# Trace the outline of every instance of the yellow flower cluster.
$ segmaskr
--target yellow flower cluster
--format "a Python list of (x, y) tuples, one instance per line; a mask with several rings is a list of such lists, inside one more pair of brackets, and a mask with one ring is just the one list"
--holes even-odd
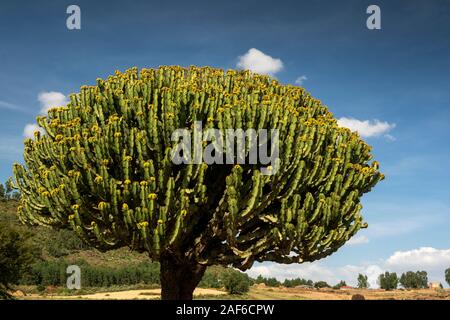
[(101, 201), (103, 202), (99, 202), (98, 207), (100, 210), (103, 210), (107, 208), (108, 204), (109, 203), (105, 202)]
[(103, 177), (98, 175), (97, 175), (95, 179), (93, 180), (97, 183), (101, 183), (103, 181)]
[(148, 221), (144, 221), (137, 223), (137, 228), (140, 229), (146, 228), (148, 225), (149, 224)]

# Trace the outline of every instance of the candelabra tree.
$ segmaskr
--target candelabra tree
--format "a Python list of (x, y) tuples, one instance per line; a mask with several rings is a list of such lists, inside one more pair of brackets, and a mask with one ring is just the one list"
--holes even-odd
[[(150, 259), (160, 262), (162, 299), (190, 299), (207, 266), (218, 264), (246, 270), (256, 261), (274, 261), (280, 263), (299, 263), (316, 260), (332, 254), (360, 229), (367, 226), (360, 213), (360, 198), (383, 178), (376, 161), (371, 160), (370, 147), (356, 133), (338, 126), (337, 121), (324, 105), (300, 87), (281, 84), (272, 78), (247, 71), (222, 70), (213, 68), (171, 66), (138, 70), (134, 68), (97, 81), (96, 85), (81, 87), (80, 92), (71, 95), (69, 104), (50, 109), (47, 115), (38, 117), (37, 122), (42, 129), (24, 143), (24, 164), (14, 164), (15, 186), (22, 194), (18, 215), (23, 223), (73, 229), (81, 239), (102, 251), (126, 246), (149, 255)], [(198, 120), (207, 128), (215, 128), (225, 135), (226, 129), (277, 129), (279, 154), (273, 174), (263, 174), (259, 163), (209, 164), (191, 162), (176, 164), (172, 158), (177, 145), (171, 133), (180, 128), (191, 129)], [(248, 139), (243, 152), (248, 155), (255, 141)]]

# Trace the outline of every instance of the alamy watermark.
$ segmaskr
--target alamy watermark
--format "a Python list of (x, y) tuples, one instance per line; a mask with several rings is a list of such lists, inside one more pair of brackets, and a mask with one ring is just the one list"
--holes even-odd
[[(79, 5), (71, 4), (66, 9), (66, 14), (70, 15), (66, 18), (66, 25), (67, 29), (72, 30), (81, 30), (81, 9)], [(366, 19), (366, 27), (370, 30), (381, 30), (381, 10), (378, 5), (372, 4), (367, 7), (366, 13), (371, 15)]]
[(244, 131), (243, 129), (229, 129), (221, 130), (214, 128), (203, 129), (201, 121), (195, 121), (192, 130), (186, 129), (176, 129), (171, 136), (171, 141), (177, 143), (171, 154), (173, 164), (200, 164), (204, 163), (209, 164), (248, 164), (261, 165), (260, 172), (264, 175), (275, 175), (279, 168), (279, 133), (278, 129), (248, 129)]
[(371, 5), (367, 7), (366, 13), (371, 15), (367, 18), (366, 23), (366, 25), (369, 30), (380, 30), (381, 28), (381, 10), (379, 6), (377, 5)]
[(71, 290), (75, 289), (77, 290), (81, 289), (81, 268), (77, 265), (69, 265), (66, 269), (66, 273), (70, 275), (68, 277), (66, 282), (67, 288)]
[(77, 5), (71, 5), (67, 7), (66, 12), (69, 15), (66, 20), (66, 25), (67, 29), (72, 30), (80, 30), (81, 28), (81, 10), (79, 6)]

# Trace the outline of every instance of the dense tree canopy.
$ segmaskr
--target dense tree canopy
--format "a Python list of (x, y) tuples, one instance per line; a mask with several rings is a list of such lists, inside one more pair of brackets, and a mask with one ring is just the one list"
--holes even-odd
[(427, 272), (425, 271), (418, 271), (416, 272), (410, 271), (407, 272), (402, 274), (399, 281), (402, 286), (407, 289), (411, 289), (426, 288), (428, 287), (428, 281)]
[(367, 275), (359, 274), (357, 280), (358, 284), (357, 285), (358, 288), (363, 289), (369, 288), (368, 276)]
[(445, 278), (446, 282), (450, 285), (450, 268), (447, 268), (445, 271)]
[(390, 290), (398, 289), (397, 288), (399, 280), (397, 275), (395, 272), (389, 273), (391, 272), (385, 272), (384, 274), (380, 274), (378, 281), (381, 289)]
[[(190, 270), (202, 271), (196, 267), (215, 264), (232, 265), (242, 270), (248, 269), (256, 261), (274, 261), (284, 263), (312, 261), (328, 256), (339, 248), (361, 228), (366, 227), (360, 212), (360, 198), (383, 178), (375, 161), (371, 162), (370, 148), (356, 133), (338, 126), (335, 118), (320, 101), (311, 97), (302, 87), (281, 84), (274, 79), (249, 72), (206, 68), (161, 67), (156, 69), (131, 69), (123, 73), (119, 72), (105, 80), (98, 79), (96, 86), (82, 86), (80, 93), (72, 94), (68, 105), (50, 109), (47, 115), (38, 118), (38, 124), (46, 131), (25, 142), (24, 163), (14, 165), (15, 181), (23, 197), (18, 211), (22, 222), (74, 229), (83, 240), (102, 250), (126, 246), (139, 251), (146, 251), (152, 259), (162, 261), (161, 266), (184, 265)], [(278, 129), (279, 140), (269, 139), (267, 143), (275, 143), (280, 152), (273, 175), (262, 174), (263, 163), (242, 163), (232, 154), (221, 154), (235, 160), (234, 164), (174, 163), (171, 158), (178, 142), (173, 140), (173, 132), (178, 129), (191, 129), (197, 121), (205, 128), (217, 128), (224, 137), (226, 129)], [(248, 138), (245, 142), (244, 159), (256, 142)]]

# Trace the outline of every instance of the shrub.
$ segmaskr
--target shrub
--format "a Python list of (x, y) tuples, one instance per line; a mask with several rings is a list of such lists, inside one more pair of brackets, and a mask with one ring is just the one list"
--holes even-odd
[(0, 299), (5, 298), (7, 299), (12, 297), (8, 293), (8, 292), (13, 284), (18, 284), (21, 276), (29, 270), (31, 264), (36, 257), (36, 248), (29, 243), (30, 234), (22, 232), (1, 222), (0, 227)]
[(224, 279), (224, 284), (225, 288), (229, 294), (241, 294), (245, 293), (249, 291), (250, 284), (250, 280), (247, 274), (243, 273), (239, 271), (231, 270), (230, 270), (225, 274)]
[(225, 276), (226, 272), (228, 272), (226, 269), (220, 270), (209, 268), (208, 268), (199, 284), (200, 287), (214, 288), (218, 288), (222, 287), (223, 279)]
[(46, 288), (44, 285), (40, 284), (35, 288), (40, 292), (44, 292)]
[(330, 286), (327, 282), (323, 281), (319, 281), (315, 283), (314, 282), (314, 287), (317, 288), (330, 288)]
[(49, 236), (50, 239), (47, 243), (47, 250), (49, 254), (54, 257), (61, 257), (69, 254), (74, 251), (79, 250), (86, 249), (87, 247), (76, 234), (72, 231), (63, 229), (56, 232), (52, 232)]

